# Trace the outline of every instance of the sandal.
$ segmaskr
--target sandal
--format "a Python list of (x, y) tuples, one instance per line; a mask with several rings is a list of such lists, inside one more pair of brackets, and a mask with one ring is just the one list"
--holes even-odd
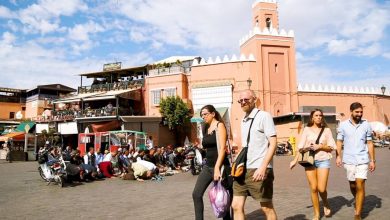
[(331, 209), (327, 207), (324, 207), (324, 216), (326, 217), (330, 217), (332, 213), (331, 214)]

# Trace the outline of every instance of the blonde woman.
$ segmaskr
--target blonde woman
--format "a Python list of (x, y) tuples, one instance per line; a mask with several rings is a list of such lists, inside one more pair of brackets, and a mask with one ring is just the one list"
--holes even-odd
[[(331, 216), (331, 209), (330, 209), (327, 197), (327, 185), (330, 168), (330, 161), (332, 157), (331, 153), (336, 147), (330, 128), (328, 128), (324, 118), (322, 110), (316, 109), (310, 113), (310, 119), (302, 134), (301, 139), (298, 145), (298, 151), (294, 160), (290, 162), (290, 169), (294, 168), (298, 161), (298, 154), (312, 149), (315, 153), (314, 160), (314, 165), (310, 167), (305, 167), (305, 172), (309, 183), (314, 212), (313, 220), (317, 220), (320, 219), (319, 195), (321, 197), (324, 207), (324, 216), (327, 217)], [(315, 143), (323, 128), (324, 129), (319, 139), (319, 144)]]

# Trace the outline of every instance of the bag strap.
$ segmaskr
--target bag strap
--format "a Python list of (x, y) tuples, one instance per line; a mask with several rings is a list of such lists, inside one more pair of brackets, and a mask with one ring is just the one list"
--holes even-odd
[(247, 139), (247, 147), (249, 147), (250, 136), (251, 130), (252, 125), (254, 120), (255, 120), (256, 116), (260, 110), (258, 110), (252, 119), (248, 132)]
[(322, 128), (319, 134), (315, 143), (318, 144), (319, 144), (319, 141), (322, 134), (325, 128), (326, 127), (322, 127)]
[[(220, 146), (219, 137), (219, 133), (218, 126), (220, 122), (218, 120), (218, 122), (215, 129), (216, 136), (217, 148), (218, 156), (219, 154), (219, 152), (221, 147)], [(224, 166), (222, 163), (221, 168), (221, 172), (222, 174), (224, 170)], [(223, 179), (223, 178), (224, 177), (220, 178)]]

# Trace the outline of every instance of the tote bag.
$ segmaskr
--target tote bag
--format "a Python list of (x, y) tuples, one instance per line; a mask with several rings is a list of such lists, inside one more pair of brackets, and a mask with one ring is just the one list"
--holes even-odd
[[(309, 167), (314, 165), (314, 160), (315, 152), (312, 150), (311, 150), (304, 152), (300, 152), (298, 156), (298, 163), (304, 167)], [(323, 126), (319, 134), (315, 143), (318, 144), (319, 144), (319, 140), (324, 130), (324, 128)]]

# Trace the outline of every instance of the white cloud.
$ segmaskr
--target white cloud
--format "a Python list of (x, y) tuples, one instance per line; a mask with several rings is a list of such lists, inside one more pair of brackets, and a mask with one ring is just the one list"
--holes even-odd
[[(160, 42), (166, 44), (175, 45), (186, 48), (195, 48), (206, 51), (210, 54), (210, 49), (219, 49), (231, 52), (232, 50), (238, 51), (238, 41), (250, 28), (250, 16), (251, 2), (217, 0), (212, 1), (200, 0), (195, 3), (191, 1), (181, 0), (151, 0), (147, 1), (120, 1), (118, 4), (108, 5), (106, 10), (113, 11), (118, 10), (124, 16), (126, 16), (134, 21), (140, 22), (144, 30), (140, 30), (136, 28), (132, 28), (129, 35), (135, 40)], [(220, 8), (223, 4), (223, 9)]]
[(0, 18), (8, 18), (6, 19), (13, 18), (15, 16), (9, 9), (1, 5), (0, 6)]
[(381, 55), (382, 53), (381, 45), (378, 43), (374, 43), (364, 48), (360, 48), (357, 50), (358, 54), (364, 56), (373, 57)]
[(25, 30), (28, 33), (37, 33), (45, 34), (56, 31), (60, 28), (60, 16), (69, 16), (73, 15), (76, 11), (83, 11), (88, 8), (86, 4), (79, 0), (73, 0), (61, 1), (61, 3), (55, 0), (40, 0), (37, 4), (33, 4), (26, 8), (19, 11), (19, 18), (22, 23), (26, 25)]
[(15, 35), (12, 34), (8, 32), (4, 32), (2, 38), (1, 43), (4, 44), (12, 44), (15, 40), (16, 39)]
[[(286, 29), (294, 29), (296, 36), (297, 47), (303, 49), (317, 48), (328, 45), (330, 54), (339, 54), (350, 53), (362, 48), (369, 48), (385, 38), (384, 32), (390, 26), (390, 15), (388, 6), (378, 4), (374, 1), (363, 0), (345, 1), (323, 0), (287, 0), (279, 2), (279, 13), (282, 26), (287, 27)], [(347, 46), (344, 48), (336, 48), (336, 46)], [(359, 55), (365, 55), (363, 52)], [(368, 56), (373, 55), (370, 52)], [(346, 45), (341, 44), (346, 42)]]
[(356, 48), (357, 44), (355, 40), (331, 40), (328, 44), (328, 50), (330, 54), (342, 55), (347, 53), (352, 50)]
[(104, 30), (104, 28), (100, 25), (92, 21), (87, 22), (89, 23), (82, 24), (78, 24), (74, 26), (75, 27), (69, 29), (68, 37), (73, 40), (78, 41), (89, 41), (89, 36), (90, 32), (92, 34), (105, 31)]
[(390, 59), (390, 52), (386, 52), (388, 53), (384, 53), (383, 56), (385, 58)]

